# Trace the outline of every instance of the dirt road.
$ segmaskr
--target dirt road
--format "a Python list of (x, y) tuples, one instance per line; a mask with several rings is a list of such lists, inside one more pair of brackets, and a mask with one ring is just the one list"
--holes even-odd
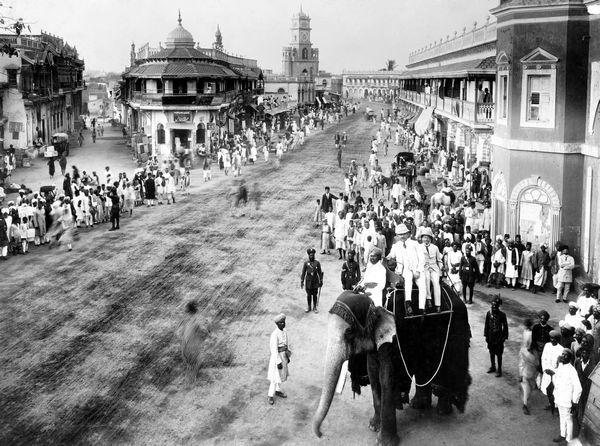
[[(342, 161), (366, 161), (370, 138), (377, 131), (360, 113), (310, 136), (302, 150), (285, 154), (280, 168), (261, 162), (242, 171), (248, 184), (259, 182), (263, 200), (260, 210), (247, 210), (245, 218), (232, 217), (224, 197), (233, 179), (217, 174), (214, 182), (201, 184), (201, 172), (195, 171), (193, 193), (176, 204), (152, 209), (138, 208), (133, 219), (122, 219), (122, 231), (86, 230), (72, 252), (52, 250), (32, 254), (1, 264), (0, 317), (1, 367), (0, 444), (23, 445), (46, 444), (116, 444), (355, 445), (374, 444), (375, 436), (366, 428), (372, 410), (369, 388), (353, 400), (350, 391), (336, 397), (324, 427), (325, 438), (316, 440), (309, 424), (319, 396), (328, 310), (338, 294), (340, 262), (333, 256), (317, 256), (324, 266), (325, 280), (319, 314), (304, 314), (305, 298), (298, 280), (306, 248), (318, 245), (319, 230), (312, 227), (312, 208), (327, 184), (336, 192), (344, 187), (333, 144), (334, 131), (348, 131), (350, 143)], [(405, 445), (439, 444), (483, 445), (548, 444), (559, 424), (541, 409), (545, 401), (536, 393), (530, 418), (522, 415), (516, 378), (516, 354), (521, 332), (514, 323), (531, 310), (512, 300), (504, 304), (511, 320), (511, 338), (505, 356), (507, 374), (501, 380), (486, 374), (487, 354), (481, 333), (488, 297), (480, 294), (470, 312), (473, 335), (471, 358), (473, 383), (466, 413), (442, 418), (408, 409), (398, 413), (399, 432)], [(210, 335), (205, 344), (205, 357), (197, 385), (186, 389), (175, 331), (184, 317), (184, 304), (196, 298)], [(286, 312), (293, 353), (290, 381), (284, 385), (289, 398), (266, 405), (268, 348), (273, 316), (280, 311)]]

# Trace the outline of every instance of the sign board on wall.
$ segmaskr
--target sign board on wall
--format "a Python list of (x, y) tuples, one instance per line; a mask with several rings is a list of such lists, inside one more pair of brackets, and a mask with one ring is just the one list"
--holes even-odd
[(191, 123), (192, 119), (191, 116), (191, 112), (174, 112), (174, 122), (179, 123)]

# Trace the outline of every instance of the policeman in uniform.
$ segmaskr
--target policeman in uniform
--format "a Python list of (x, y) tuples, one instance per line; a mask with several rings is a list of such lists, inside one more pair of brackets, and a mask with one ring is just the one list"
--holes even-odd
[(317, 304), (318, 306), (318, 294), (319, 290), (323, 285), (323, 274), (320, 263), (315, 258), (315, 249), (309, 248), (307, 252), (309, 260), (304, 263), (301, 278), (301, 288), (305, 288), (307, 296), (307, 308), (305, 312), (311, 312), (311, 306), (315, 313), (318, 313)]

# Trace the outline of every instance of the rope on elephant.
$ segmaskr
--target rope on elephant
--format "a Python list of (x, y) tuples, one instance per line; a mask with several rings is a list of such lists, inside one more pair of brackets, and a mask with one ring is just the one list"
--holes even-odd
[[(452, 299), (448, 299), (450, 303), (450, 310), (446, 336), (445, 339), (442, 352), (439, 363), (435, 371), (431, 377), (426, 383), (422, 384), (417, 383), (416, 378), (415, 379), (415, 386), (420, 387), (425, 387), (429, 385), (438, 374), (444, 359), (446, 347), (448, 342), (453, 313), (453, 306)], [(406, 364), (402, 351), (398, 336), (396, 336), (396, 340), (398, 345), (402, 363), (407, 374), (410, 378), (411, 375)], [(396, 305), (396, 300), (392, 298), (393, 306), (393, 312), (395, 315)]]

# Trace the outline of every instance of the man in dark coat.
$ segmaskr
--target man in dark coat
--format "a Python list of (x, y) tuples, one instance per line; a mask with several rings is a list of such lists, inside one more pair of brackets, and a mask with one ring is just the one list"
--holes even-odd
[(327, 186), (321, 200), (321, 208), (323, 213), (328, 213), (330, 208), (334, 208), (333, 204), (333, 200), (334, 200), (338, 199), (336, 197), (330, 193), (330, 188)]
[(307, 297), (307, 310), (304, 312), (311, 312), (311, 306), (315, 313), (318, 313), (318, 293), (323, 284), (323, 274), (320, 263), (315, 260), (315, 251), (313, 248), (309, 248), (307, 252), (309, 260), (304, 263), (301, 278), (301, 288), (305, 288)]
[(147, 201), (147, 207), (154, 206), (154, 202), (156, 199), (156, 186), (154, 178), (152, 174), (149, 174), (147, 179), (146, 179), (144, 184), (145, 188), (145, 194)]
[(8, 209), (4, 208), (0, 214), (0, 260), (7, 260), (9, 240), (8, 233), (9, 235), (9, 229), (7, 226), (6, 219), (8, 215)]
[[(488, 373), (496, 372), (496, 377), (502, 377), (502, 358), (505, 340), (508, 339), (508, 327), (506, 314), (499, 310), (502, 301), (498, 296), (491, 302), (491, 310), (487, 312), (485, 321), (484, 332), (484, 336), (487, 343), (490, 356), (491, 367), (489, 368)], [(495, 360), (497, 357), (498, 367), (496, 368)]]
[[(470, 245), (466, 245), (465, 250), (465, 254), (460, 261), (459, 273), (462, 284), (463, 299), (465, 303), (472, 304), (474, 286), (478, 276), (478, 267), (476, 258), (472, 254), (472, 248)], [(469, 288), (469, 300), (466, 299), (467, 288)]]
[(549, 316), (549, 312), (543, 310), (538, 313), (539, 322), (533, 325), (532, 330), (532, 346), (538, 353), (538, 357), (541, 361), (541, 356), (546, 343), (550, 342), (550, 338), (549, 334), (554, 328), (548, 324)]
[(356, 284), (360, 281), (361, 277), (360, 268), (358, 262), (354, 261), (355, 253), (354, 249), (347, 252), (348, 259), (342, 266), (341, 276), (342, 290), (352, 290)]
[(582, 348), (581, 347), (578, 352), (579, 357), (575, 361), (575, 368), (578, 374), (582, 389), (582, 393), (578, 403), (577, 414), (577, 419), (580, 424), (582, 423), (585, 408), (591, 387), (591, 381), (590, 376), (596, 365), (596, 361), (594, 359), (590, 349), (588, 347)]

